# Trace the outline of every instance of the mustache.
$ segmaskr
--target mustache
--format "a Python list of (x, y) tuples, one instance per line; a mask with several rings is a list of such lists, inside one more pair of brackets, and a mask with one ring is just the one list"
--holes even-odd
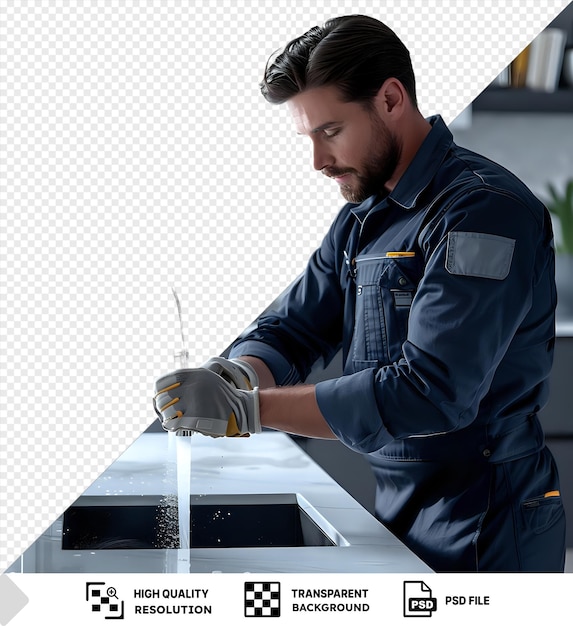
[(351, 168), (343, 169), (334, 168), (330, 167), (325, 167), (320, 171), (326, 176), (332, 178), (340, 177), (347, 174), (355, 173), (355, 170)]

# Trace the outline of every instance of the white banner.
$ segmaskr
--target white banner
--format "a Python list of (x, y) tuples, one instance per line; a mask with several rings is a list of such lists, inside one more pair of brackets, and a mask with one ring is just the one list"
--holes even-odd
[(8, 602), (23, 603), (18, 613), (10, 622), (10, 626), (48, 623), (61, 625), (101, 626), (114, 623), (123, 624), (186, 624), (255, 623), (256, 618), (266, 618), (265, 624), (298, 623), (340, 625), (381, 624), (407, 624), (412, 621), (437, 625), (480, 625), (510, 620), (548, 623), (554, 626), (570, 626), (572, 618), (568, 600), (573, 589), (573, 575), (523, 574), (412, 574), (260, 574), (213, 574), (171, 574), (153, 575), (121, 574), (43, 575), (9, 574), (0, 578), (2, 590), (8, 584), (16, 589), (19, 598), (5, 596)]

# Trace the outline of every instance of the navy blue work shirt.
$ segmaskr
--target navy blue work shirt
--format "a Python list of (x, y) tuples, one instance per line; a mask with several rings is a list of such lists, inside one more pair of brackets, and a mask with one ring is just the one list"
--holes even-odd
[[(539, 452), (544, 446), (543, 434), (536, 415), (548, 399), (548, 378), (553, 361), (556, 297), (551, 219), (543, 204), (512, 173), (482, 156), (456, 145), (440, 115), (429, 119), (433, 127), (391, 194), (344, 205), (301, 276), (294, 282), (275, 310), (270, 310), (232, 348), (230, 356), (252, 355), (264, 360), (279, 386), (303, 382), (318, 357), (328, 363), (342, 347), (343, 376), (316, 384), (316, 398), (321, 411), (335, 435), (350, 448), (365, 454), (372, 464), (380, 485), (384, 485), (385, 460), (442, 461), (487, 464), (506, 462)], [(381, 520), (391, 520), (389, 501), (376, 508)]]
[(327, 364), (342, 347), (344, 375), (316, 384), (317, 404), (336, 437), (370, 461), (377, 483), (375, 516), (436, 571), (563, 571), (565, 548), (565, 524), (556, 466), (545, 442), (537, 414), (548, 398), (548, 378), (553, 359), (556, 299), (552, 220), (542, 203), (511, 173), (484, 157), (457, 146), (440, 116), (429, 119), (433, 127), (393, 191), (385, 197), (371, 197), (361, 204), (345, 204), (306, 267), (275, 308), (260, 317), (255, 328), (246, 332), (231, 349), (230, 357), (257, 356), (267, 364), (279, 386), (303, 382), (320, 356)]

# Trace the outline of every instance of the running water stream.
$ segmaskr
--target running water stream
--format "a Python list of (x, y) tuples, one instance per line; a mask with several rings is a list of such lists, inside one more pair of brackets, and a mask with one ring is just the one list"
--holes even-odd
[(178, 515), (180, 546), (181, 549), (187, 549), (191, 548), (191, 504), (190, 500), (191, 486), (191, 436), (181, 436), (175, 435), (177, 476), (177, 489)]
[(191, 438), (186, 436), (178, 436), (173, 432), (169, 432), (166, 470), (164, 481), (168, 486), (165, 494), (162, 498), (157, 517), (157, 547), (166, 549), (165, 572), (188, 573), (190, 565), (191, 529), (190, 501), (191, 483)]
[[(177, 496), (180, 548), (188, 550), (191, 546), (191, 505), (190, 501), (191, 485), (191, 439), (192, 431), (178, 431), (175, 438), (177, 476)], [(173, 295), (176, 303), (178, 315), (181, 340), (181, 349), (175, 353), (176, 368), (189, 368), (189, 352), (185, 335), (181, 305), (176, 290), (172, 287)]]

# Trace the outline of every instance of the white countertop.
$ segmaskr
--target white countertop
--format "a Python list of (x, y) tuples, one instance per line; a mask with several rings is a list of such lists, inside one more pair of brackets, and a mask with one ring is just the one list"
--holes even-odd
[[(357, 572), (427, 572), (432, 571), (387, 530), (285, 434), (276, 432), (265, 432), (248, 438), (225, 438), (215, 439), (198, 435), (191, 437), (191, 495), (250, 494), (300, 494), (346, 541), (337, 546), (293, 547), (158, 549), (152, 550), (61, 550), (61, 518), (27, 551), (10, 571), (63, 572)], [(177, 492), (176, 437), (165, 433), (145, 433), (85, 491), (84, 496), (106, 496), (165, 495)]]

